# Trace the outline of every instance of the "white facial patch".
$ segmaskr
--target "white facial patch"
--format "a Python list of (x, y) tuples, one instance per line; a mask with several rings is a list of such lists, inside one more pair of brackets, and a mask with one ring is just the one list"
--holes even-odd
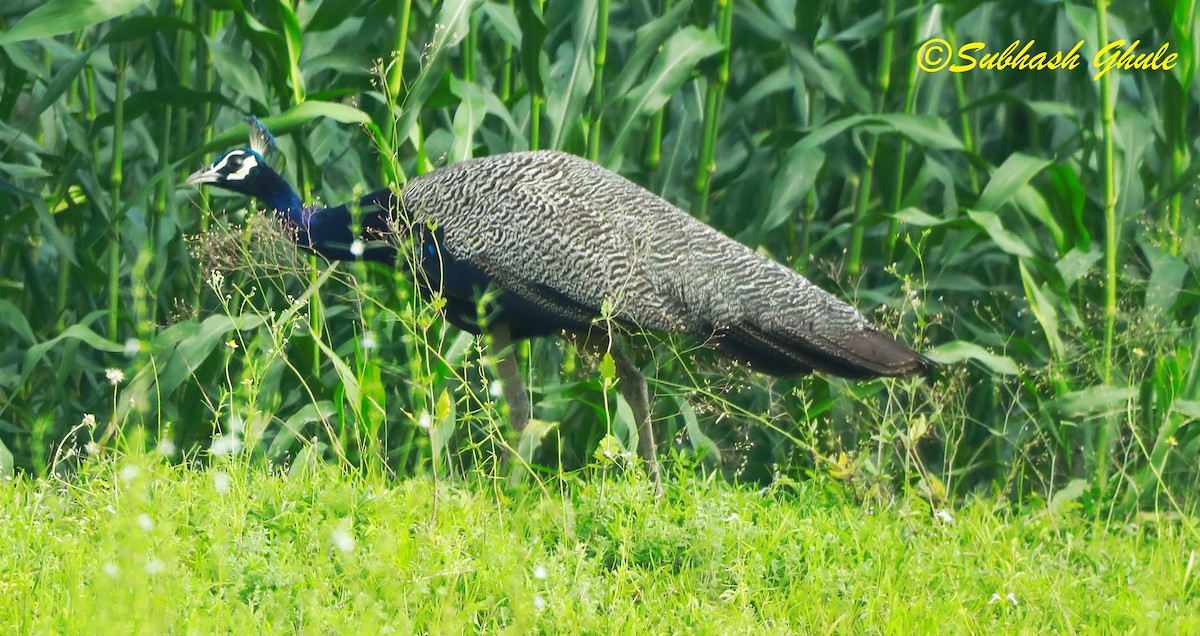
[(249, 174), (257, 165), (257, 161), (254, 155), (244, 153), (242, 167), (235, 172), (229, 174), (225, 179), (232, 181), (237, 181), (246, 178)]
[(212, 172), (219, 174), (223, 172), (229, 162), (236, 157), (242, 160), (241, 166), (235, 171), (224, 176), (224, 179), (228, 181), (239, 181), (245, 179), (254, 168), (258, 165), (256, 157), (252, 154), (239, 151), (231, 151), (216, 164), (212, 168)]
[(243, 163), (240, 169), (227, 177), (228, 180), (241, 180), (247, 177), (253, 168), (257, 167), (257, 161), (253, 155), (246, 155)]

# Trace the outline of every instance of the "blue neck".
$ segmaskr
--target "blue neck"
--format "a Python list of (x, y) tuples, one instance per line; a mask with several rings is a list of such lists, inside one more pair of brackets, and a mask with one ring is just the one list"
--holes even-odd
[[(296, 191), (275, 171), (264, 165), (243, 186), (239, 191), (250, 194), (275, 212), (277, 218), (290, 232), (292, 238), (301, 248), (321, 255), (331, 260), (371, 260), (393, 265), (396, 259), (396, 249), (390, 245), (364, 247), (366, 252), (352, 253), (351, 248), (357, 237), (353, 232), (354, 221), (347, 205), (325, 208), (304, 205)], [(361, 221), (363, 228), (369, 228), (381, 237), (391, 230), (386, 218), (391, 192), (383, 189), (363, 199), (359, 204), (367, 211)]]
[(256, 190), (256, 197), (270, 208), (301, 228), (305, 228), (309, 221), (305, 208), (298, 194), (282, 176), (272, 170), (264, 171)]

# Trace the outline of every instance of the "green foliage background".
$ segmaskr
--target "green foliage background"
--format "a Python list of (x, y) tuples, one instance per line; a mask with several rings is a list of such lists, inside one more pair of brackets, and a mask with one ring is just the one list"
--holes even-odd
[[(89, 441), (142, 445), (168, 440), (191, 459), (246, 447), (270, 462), (333, 459), (367, 471), (449, 473), (489, 463), (505, 429), (483, 344), (446, 326), (404, 279), (371, 266), (321, 263), (299, 255), (241, 200), (183, 187), (182, 177), (245, 137), (244, 115), (262, 117), (279, 138), (286, 172), (306, 198), (337, 202), (468, 157), (532, 148), (556, 148), (591, 157), (809, 276), (948, 365), (937, 381), (850, 383), (824, 378), (770, 381), (707, 355), (694, 342), (647, 335), (637, 340), (657, 397), (655, 417), (679, 470), (715, 469), (747, 481), (830, 473), (866, 498), (910, 489), (931, 500), (994, 488), (1019, 498), (1044, 496), (1061, 487), (1097, 512), (1144, 508), (1194, 510), (1200, 453), (1200, 291), (1196, 202), (1197, 38), (1195, 2), (1106, 3), (683, 1), (402, 0), (378, 2), (16, 0), (0, 10), (0, 463), (5, 471), (65, 469)], [(540, 476), (605, 467), (630, 447), (630, 416), (605, 372), (556, 341), (539, 341), (525, 348), (539, 421), (516, 447)], [(1083, 40), (1079, 70), (922, 72), (917, 49), (931, 37), (1001, 49), (1016, 40), (1036, 40), (1035, 50), (1068, 50)], [(1093, 79), (1090, 62), (1103, 42), (1141, 39), (1140, 53), (1168, 43), (1179, 59), (1170, 71), (1128, 70)], [(125, 376), (115, 387), (104, 374), (111, 367)]]

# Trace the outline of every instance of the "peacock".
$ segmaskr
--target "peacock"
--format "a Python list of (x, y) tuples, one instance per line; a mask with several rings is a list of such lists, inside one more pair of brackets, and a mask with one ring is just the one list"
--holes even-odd
[[(447, 321), (474, 334), (489, 333), (512, 426), (520, 432), (531, 417), (531, 406), (512, 344), (521, 339), (560, 334), (612, 353), (619, 386), (637, 421), (640, 456), (655, 490), (661, 494), (661, 480), (652, 428), (646, 379), (620, 343), (619, 332), (630, 328), (693, 335), (725, 356), (771, 376), (789, 376), (821, 372), (854, 380), (930, 373), (933, 362), (870, 323), (860, 313), (789, 268), (738, 243), (637, 184), (586, 159), (559, 151), (523, 151), (465, 160), (409, 180), (398, 193), (386, 188), (366, 195), (355, 206), (307, 207), (293, 188), (263, 157), (274, 142), (266, 127), (250, 117), (250, 144), (227, 152), (187, 178), (186, 184), (215, 186), (254, 197), (274, 213), (300, 246), (330, 259), (366, 259), (408, 269), (423, 292), (442, 295)], [(481, 321), (478, 299), (487, 291), (491, 300)]]

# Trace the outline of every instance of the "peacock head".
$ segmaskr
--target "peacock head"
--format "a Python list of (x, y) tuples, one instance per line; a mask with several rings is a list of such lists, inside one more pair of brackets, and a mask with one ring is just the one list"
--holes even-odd
[(250, 139), (247, 147), (230, 150), (221, 155), (211, 164), (190, 175), (184, 182), (189, 185), (212, 185), (243, 194), (263, 198), (279, 179), (278, 175), (267, 163), (264, 156), (274, 144), (274, 138), (263, 124), (253, 117), (245, 119), (250, 127)]
[(248, 147), (234, 149), (224, 153), (211, 164), (189, 176), (185, 183), (189, 185), (211, 185), (254, 197), (276, 211), (292, 214), (302, 214), (304, 207), (298, 195), (286, 180), (268, 164), (264, 157), (276, 141), (264, 125), (252, 116), (245, 119), (250, 127), (250, 138)]

